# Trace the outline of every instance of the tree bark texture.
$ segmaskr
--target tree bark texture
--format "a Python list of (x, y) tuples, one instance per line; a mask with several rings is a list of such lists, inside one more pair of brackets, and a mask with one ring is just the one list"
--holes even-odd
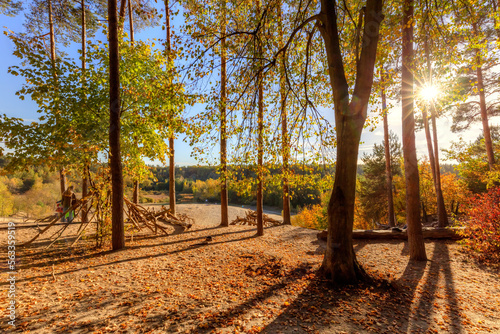
[(373, 73), (379, 36), (379, 25), (383, 18), (381, 0), (368, 0), (363, 28), (363, 43), (358, 63), (353, 96), (349, 100), (349, 88), (345, 74), (337, 24), (336, 1), (332, 0), (322, 0), (320, 18), (322, 24), (319, 28), (325, 44), (331, 85), (334, 99), (337, 142), (337, 160), (335, 178), (331, 199), (328, 205), (328, 238), (325, 256), (322, 265), (322, 270), (326, 277), (334, 284), (353, 284), (367, 276), (356, 260), (352, 242), (357, 164), (360, 138), (364, 123), (366, 119), (368, 103), (373, 81)]
[[(381, 95), (383, 114), (384, 136), (384, 145), (386, 165), (385, 167), (386, 177), (386, 182), (388, 202), (388, 218), (389, 226), (393, 227), (396, 225), (395, 220), (395, 216), (393, 196), (393, 191), (391, 161), (390, 144), (389, 137), (388, 120), (387, 113), (388, 111), (386, 101), (386, 97), (384, 87), (381, 91)], [(384, 75), (382, 75), (383, 86), (384, 84)]]
[(435, 160), (435, 172), (436, 176), (435, 183), (437, 198), (437, 206), (438, 222), (438, 226), (442, 228), (446, 227), (448, 224), (448, 218), (443, 195), (441, 183), (440, 165), (439, 158), (439, 150), (437, 133), (436, 116), (435, 106), (433, 106), (431, 118), (433, 131), (434, 154)]
[[(82, 28), (81, 32), (82, 54), (82, 70), (84, 78), (84, 85), (85, 83), (86, 59), (86, 19), (85, 0), (81, 0), (81, 24)], [(82, 198), (85, 198), (88, 194), (88, 184), (89, 166), (86, 162), (83, 170), (82, 185)], [(86, 203), (82, 205), (81, 213), (82, 223), (87, 223), (88, 219), (88, 207)]]
[(131, 2), (131, 0), (128, 0), (128, 10), (130, 34), (130, 38), (132, 45), (134, 42), (134, 31), (133, 16)]
[(118, 250), (125, 247), (124, 229), (123, 210), (124, 212), (123, 195), (123, 181), (120, 145), (120, 114), (121, 110), (120, 91), (119, 54), (118, 35), (117, 0), (108, 0), (108, 15), (109, 61), (110, 102), (110, 121), (109, 134), (110, 156), (110, 165), (112, 188), (112, 246), (113, 250)]
[(428, 116), (427, 109), (428, 106), (425, 106), (422, 110), (422, 115), (426, 140), (427, 147), (428, 151), (429, 161), (433, 178), (434, 183), (435, 185), (436, 179), (435, 163), (434, 154), (434, 150), (433, 145), (430, 128), (429, 124), (429, 120)]
[(134, 188), (132, 201), (134, 204), (138, 204), (139, 202), (139, 190), (140, 192), (139, 186), (139, 182), (136, 178), (136, 180), (134, 180), (133, 185)]
[(403, 40), (402, 53), (403, 62), (402, 71), (402, 123), (403, 151), (405, 172), (406, 190), (406, 221), (408, 229), (408, 242), (409, 246), (410, 260), (422, 261), (427, 260), (420, 218), (419, 174), (415, 142), (415, 132), (414, 111), (413, 104), (414, 100), (413, 89), (413, 69), (414, 65), (413, 54), (413, 0), (404, 0), (403, 5), (403, 17), (402, 36)]
[[(220, 158), (221, 162), (220, 173), (221, 197), (221, 226), (227, 227), (229, 226), (228, 213), (228, 201), (227, 178), (227, 120), (227, 108), (226, 104), (227, 100), (226, 91), (226, 82), (227, 78), (226, 67), (226, 42), (225, 38), (222, 38), (221, 43), (221, 85), (220, 108), (220, 114), (221, 118), (220, 123)], [(226, 31), (226, 5), (225, 0), (223, 0), (222, 9), (221, 31), (221, 35), (225, 37)]]
[(173, 134), (169, 139), (170, 156), (169, 157), (169, 200), (171, 213), (174, 215), (176, 214), (176, 204), (175, 181), (175, 154), (174, 139)]
[[(57, 76), (55, 67), (56, 65), (56, 55), (55, 36), (53, 20), (53, 16), (52, 1), (48, 0), (49, 27), (50, 49), (51, 63), (52, 61), (54, 79), (57, 80)], [(60, 185), (61, 195), (65, 191), (67, 187), (67, 183), (64, 168), (59, 168)]]
[[(431, 138), (426, 110), (427, 106), (423, 109), (423, 115), (426, 138), (429, 153), (429, 157), (433, 178), (436, 195), (438, 220), (439, 227), (444, 227), (448, 225), (448, 221), (441, 185), (440, 173), (439, 152), (436, 122), (436, 108), (434, 100), (427, 105), (430, 105), (431, 118), (433, 130), (433, 141)], [(428, 78), (427, 80), (432, 86), (432, 69), (430, 59), (430, 49), (427, 36), (427, 33), (424, 40), (424, 46), (427, 65)], [(426, 220), (425, 215), (423, 220)]]
[[(176, 204), (175, 181), (175, 148), (174, 135), (173, 132), (169, 139), (169, 199), (170, 209), (172, 214), (175, 215), (176, 213)], [(171, 53), (171, 37), (170, 16), (169, 1), (165, 0), (166, 20), (166, 46), (167, 56), (170, 61)]]
[[(283, 223), (286, 224), (291, 225), (290, 203), (290, 188), (289, 184), (290, 172), (289, 164), (290, 152), (290, 144), (287, 120), (287, 108), (286, 85), (285, 71), (286, 61), (284, 53), (280, 58), (280, 62), (279, 66), (280, 72), (280, 97), (281, 119), (282, 141), (282, 155), (283, 165), (282, 172), (283, 176), (282, 179), (283, 193), (282, 197), (283, 203), (282, 213)], [(282, 4), (280, 0), (278, 4), (279, 30), (279, 44), (281, 48), (283, 45), (283, 33), (282, 12)]]
[[(87, 164), (86, 164), (83, 172), (84, 174), (82, 180), (82, 198), (83, 198), (87, 197), (88, 193), (88, 180), (89, 168)], [(83, 224), (84, 224), (88, 222), (88, 207), (87, 203), (86, 203), (82, 205), (81, 214), (81, 219)]]
[(482, 72), (482, 68), (480, 64), (481, 59), (480, 55), (480, 51), (478, 49), (477, 54), (478, 62), (476, 70), (479, 97), (480, 99), (480, 110), (483, 129), (483, 132), (488, 160), (489, 168), (492, 172), (495, 164), (495, 160), (490, 128), (488, 118), (487, 110), (485, 93), (484, 88), (484, 84)]
[[(257, 151), (257, 167), (258, 169), (257, 174), (258, 178), (257, 193), (257, 204), (256, 202), (257, 210), (257, 235), (261, 237), (264, 233), (263, 226), (263, 121), (264, 100), (263, 93), (263, 80), (264, 80), (262, 72), (259, 72), (257, 77), (258, 93), (258, 117), (257, 124), (258, 128)], [(261, 36), (257, 35), (257, 54), (260, 58), (262, 54)], [(257, 17), (260, 13), (260, 0), (257, 0)]]

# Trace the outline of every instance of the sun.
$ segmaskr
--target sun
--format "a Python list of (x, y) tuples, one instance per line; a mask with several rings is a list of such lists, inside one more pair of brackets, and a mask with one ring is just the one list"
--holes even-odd
[(427, 101), (431, 101), (435, 100), (439, 93), (439, 89), (435, 86), (424, 86), (420, 91), (420, 95), (423, 99)]

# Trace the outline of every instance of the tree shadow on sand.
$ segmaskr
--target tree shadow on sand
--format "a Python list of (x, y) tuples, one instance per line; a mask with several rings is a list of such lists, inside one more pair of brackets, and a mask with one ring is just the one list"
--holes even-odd
[[(447, 243), (436, 242), (431, 262), (409, 262), (400, 278), (392, 283), (382, 280), (376, 280), (356, 286), (348, 286), (341, 288), (333, 288), (319, 276), (313, 279), (303, 293), (298, 296), (279, 316), (264, 329), (263, 333), (304, 333), (317, 332), (321, 333), (356, 332), (391, 333), (425, 333), (440, 329), (450, 333), (463, 333), (460, 314), (452, 274)], [(441, 312), (442, 319), (448, 319), (448, 324), (433, 320), (433, 314)], [(435, 306), (438, 293), (443, 299), (444, 306)], [(438, 278), (441, 274), (444, 281), (444, 287), (438, 287)]]

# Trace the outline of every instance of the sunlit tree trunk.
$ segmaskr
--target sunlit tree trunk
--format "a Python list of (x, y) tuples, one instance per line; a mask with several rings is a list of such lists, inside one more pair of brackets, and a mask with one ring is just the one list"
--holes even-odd
[[(478, 92), (480, 100), (480, 111), (483, 129), (483, 133), (488, 161), (490, 171), (493, 170), (495, 164), (495, 160), (490, 128), (489, 124), (486, 104), (486, 100), (484, 88), (483, 74), (482, 69), (481, 63), (482, 61), (480, 51), (478, 48), (476, 51), (476, 71), (478, 88)], [(474, 25), (474, 30), (478, 29)]]
[[(48, 0), (49, 27), (50, 48), (51, 62), (52, 62), (54, 79), (57, 80), (57, 76), (55, 67), (56, 65), (56, 57), (55, 36), (53, 18), (52, 1)], [(63, 167), (59, 168), (60, 185), (61, 195), (66, 189), (66, 177), (65, 172)]]
[(413, 104), (414, 100), (413, 89), (413, 69), (414, 65), (413, 52), (413, 0), (404, 0), (403, 5), (403, 16), (402, 37), (403, 41), (402, 52), (403, 63), (402, 70), (402, 125), (403, 151), (405, 171), (406, 189), (406, 221), (408, 229), (408, 242), (409, 246), (410, 260), (427, 260), (420, 218), (419, 173), (415, 142), (414, 111)]
[(123, 181), (120, 145), (120, 113), (121, 109), (120, 92), (119, 52), (118, 35), (117, 0), (108, 0), (108, 27), (109, 49), (109, 72), (110, 94), (110, 123), (109, 134), (110, 156), (110, 165), (112, 188), (112, 246), (113, 250), (118, 250), (125, 247), (123, 209)]
[(334, 284), (353, 284), (366, 277), (366, 273), (358, 263), (353, 249), (352, 234), (354, 215), (355, 194), (359, 145), (361, 134), (367, 115), (367, 108), (373, 81), (373, 73), (379, 36), (379, 25), (383, 18), (382, 11), (382, 0), (367, 0), (365, 22), (363, 28), (363, 43), (357, 67), (355, 84), (352, 97), (349, 96), (349, 86), (346, 79), (337, 23), (336, 0), (322, 0), (320, 18), (321, 22), (319, 26), (325, 45), (331, 86), (334, 99), (336, 132), (337, 136), (337, 160), (334, 184), (330, 201), (328, 205), (328, 233), (326, 251), (322, 266), (322, 273)]
[[(257, 124), (258, 128), (257, 157), (257, 175), (258, 179), (257, 192), (257, 235), (262, 236), (264, 232), (263, 227), (263, 121), (263, 111), (264, 107), (263, 94), (263, 81), (264, 79), (261, 71), (257, 77), (258, 93), (258, 117)], [(262, 57), (262, 49), (261, 36), (257, 35), (257, 53), (258, 57)], [(256, 6), (257, 10), (256, 15), (260, 16), (260, 0), (257, 0), (257, 4)]]
[[(286, 90), (285, 65), (285, 55), (282, 55), (280, 59), (280, 65), (278, 66), (280, 71), (280, 100), (281, 118), (282, 140), (282, 154), (283, 166), (282, 171), (283, 177), (282, 181), (283, 187), (283, 210), (282, 215), (284, 224), (291, 224), (290, 207), (290, 189), (289, 185), (290, 171), (289, 167), (290, 147), (289, 135), (287, 121)], [(282, 11), (282, 4), (280, 0), (278, 5), (279, 35), (280, 48), (283, 46), (283, 34)]]
[(128, 0), (128, 9), (130, 32), (130, 38), (132, 45), (134, 42), (134, 31), (133, 16), (131, 2), (131, 0)]
[(221, 115), (220, 124), (220, 158), (221, 162), (220, 173), (221, 195), (221, 226), (225, 227), (229, 226), (228, 215), (228, 202), (227, 179), (227, 122), (226, 120), (227, 116), (226, 101), (227, 103), (226, 86), (226, 40), (224, 37), (226, 33), (226, 4), (225, 0), (222, 0), (222, 11), (221, 30), (221, 34), (223, 37), (221, 41), (221, 85), (220, 108), (220, 117)]
[(384, 142), (385, 158), (386, 162), (385, 166), (386, 176), (386, 182), (388, 202), (388, 218), (389, 226), (394, 227), (395, 225), (395, 216), (393, 198), (392, 173), (391, 162), (390, 143), (389, 139), (388, 118), (387, 114), (388, 112), (386, 101), (386, 96), (384, 87), (385, 83), (385, 76), (383, 73), (382, 78), (382, 86), (381, 95), (383, 114), (384, 138)]
[(438, 226), (442, 228), (446, 227), (448, 224), (448, 218), (443, 195), (441, 183), (440, 165), (439, 158), (439, 150), (437, 134), (436, 115), (435, 106), (430, 112), (432, 112), (431, 118), (433, 130), (434, 151), (435, 163), (435, 183), (437, 198), (438, 222)]
[(129, 0), (121, 0), (120, 4), (119, 13), (119, 29), (122, 29), (124, 24), (125, 18), (125, 11), (128, 1)]
[[(433, 141), (431, 138), (428, 119), (426, 110), (427, 106), (425, 106), (422, 112), (423, 116), (426, 138), (429, 153), (429, 157), (433, 178), (436, 195), (438, 222), (438, 227), (444, 227), (448, 225), (448, 220), (441, 185), (440, 172), (439, 153), (436, 123), (436, 113), (434, 100), (430, 104), (431, 119), (433, 127)], [(430, 52), (427, 34), (424, 39), (424, 49), (426, 58), (427, 66), (428, 83), (432, 86), (432, 71), (430, 59)], [(424, 217), (425, 220), (428, 217)]]
[(435, 164), (434, 155), (433, 144), (430, 129), (429, 123), (429, 119), (427, 111), (428, 106), (425, 106), (422, 110), (422, 115), (426, 140), (427, 147), (428, 151), (429, 160), (433, 177), (435, 183)]
[[(131, 4), (131, 0), (128, 0), (128, 12), (129, 22), (130, 36), (131, 45), (134, 45), (135, 40), (134, 37), (134, 28), (132, 8)], [(136, 204), (140, 203), (139, 202), (139, 191), (140, 193), (139, 182), (138, 177), (136, 176), (133, 181), (133, 191), (132, 202)], [(137, 145), (137, 142), (134, 143)]]
[[(169, 201), (171, 213), (174, 215), (176, 214), (176, 204), (175, 181), (175, 159), (174, 134), (172, 129), (172, 133), (169, 139)], [(165, 0), (166, 20), (166, 43), (167, 55), (170, 61), (171, 53), (171, 36), (170, 17), (169, 0)]]
[[(81, 0), (81, 20), (82, 29), (81, 33), (82, 47), (82, 70), (85, 81), (86, 63), (86, 17), (85, 4), (85, 0)], [(88, 194), (88, 182), (89, 168), (89, 164), (86, 159), (84, 167), (82, 181), (82, 198), (85, 198)], [(82, 205), (81, 215), (82, 223), (87, 223), (88, 219), (88, 209), (87, 204)]]

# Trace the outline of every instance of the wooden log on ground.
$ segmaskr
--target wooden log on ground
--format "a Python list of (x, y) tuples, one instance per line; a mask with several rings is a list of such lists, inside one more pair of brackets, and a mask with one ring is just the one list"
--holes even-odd
[[(353, 239), (383, 240), (408, 240), (407, 231), (384, 230), (353, 230)], [(459, 232), (464, 228), (423, 228), (423, 237), (426, 239), (436, 239), (459, 240), (463, 238)], [(327, 231), (323, 230), (317, 234), (318, 239), (325, 241), (327, 240)]]

